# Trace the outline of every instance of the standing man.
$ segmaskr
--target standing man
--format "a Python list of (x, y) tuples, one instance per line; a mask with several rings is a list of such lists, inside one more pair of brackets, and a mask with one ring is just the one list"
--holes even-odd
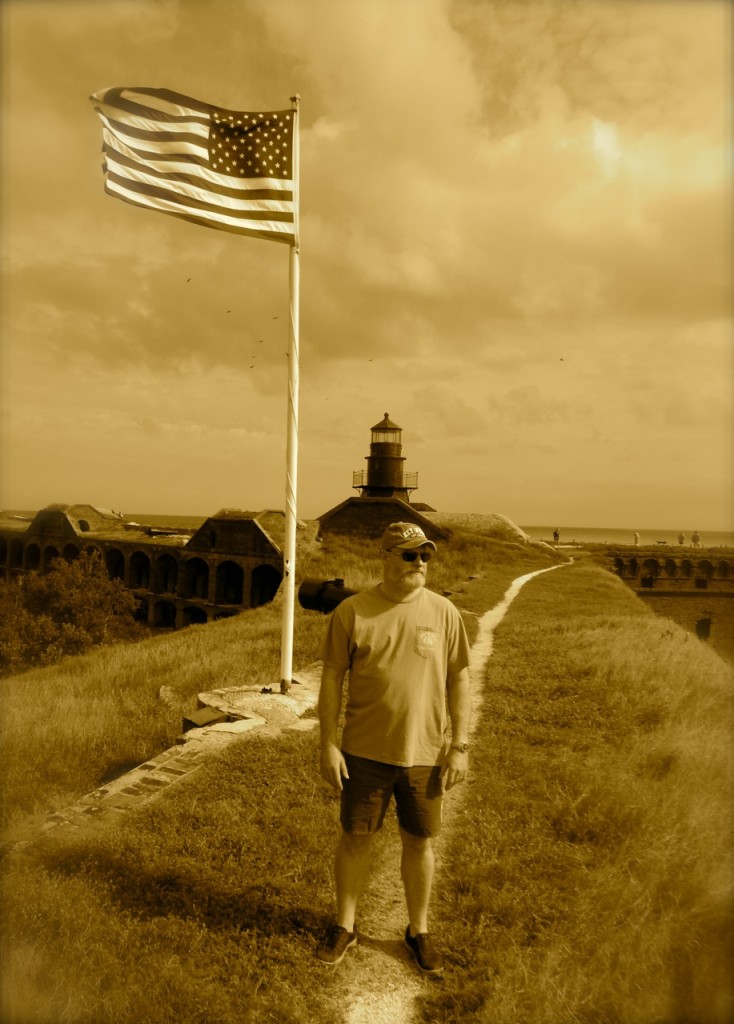
[[(381, 828), (391, 797), (395, 797), (402, 847), (401, 870), (409, 921), (404, 938), (422, 972), (440, 973), (442, 964), (428, 931), (428, 910), (434, 871), (433, 839), (440, 830), (442, 794), (466, 777), (471, 699), (469, 677), (470, 649), (461, 616), (447, 599), (425, 589), (427, 563), (437, 548), (417, 525), (399, 522), (389, 526), (382, 537), (383, 579), (378, 586), (343, 600), (333, 612), (324, 642), (322, 680), (319, 701), (322, 777), (341, 794), (341, 833), (336, 853), (337, 920), (316, 950), (319, 960), (335, 965), (357, 940), (356, 909), (369, 872), (372, 836)], [(344, 730), (340, 744), (337, 737), (345, 673), (349, 674)]]

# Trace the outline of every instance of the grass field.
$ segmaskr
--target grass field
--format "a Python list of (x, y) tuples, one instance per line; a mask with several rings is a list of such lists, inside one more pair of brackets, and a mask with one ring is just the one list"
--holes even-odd
[[(615, 577), (592, 565), (577, 564), (539, 577), (525, 587), (497, 631), (472, 751), (471, 778), (440, 845), (433, 921), (450, 963), (442, 984), (427, 985), (413, 1012), (415, 1022), (485, 1022), (493, 1024), (727, 1024), (733, 1018), (728, 960), (731, 943), (731, 670), (714, 653), (667, 620), (655, 618)], [(127, 818), (121, 827), (75, 845), (39, 847), (34, 856), (6, 864), (2, 935), (2, 1024), (245, 1024), (268, 1021), (325, 1024), (344, 1020), (347, 970), (325, 971), (313, 958), (314, 940), (328, 921), (333, 900), (331, 852), (338, 828), (338, 803), (318, 778), (316, 735), (291, 734), (272, 741), (254, 735), (212, 759), (193, 777)], [(2, 682), (4, 707), (5, 820), (11, 823), (74, 798), (124, 763), (142, 760), (171, 742), (181, 722), (158, 697), (162, 684), (176, 690), (182, 708), (204, 689), (277, 679), (279, 611), (275, 606), (140, 644), (104, 651)], [(497, 602), (513, 578), (552, 562), (537, 550), (460, 537), (430, 569), (433, 587), (453, 591), (473, 634), (478, 615)], [(362, 570), (364, 552), (334, 547), (302, 552), (305, 575), (343, 576), (348, 586), (362, 587), (379, 573), (377, 562)], [(314, 613), (298, 612), (295, 649), (298, 665), (314, 660), (325, 620)]]
[(597, 568), (579, 566), (538, 578), (520, 594), (496, 635), (479, 729), (480, 741), (460, 832), (443, 856), (441, 930), (454, 954), (454, 969), (439, 993), (424, 1002), (422, 1019), (430, 1022), (486, 1021), (492, 1024), (599, 1021), (632, 1024), (723, 1024), (733, 1019), (730, 956), (732, 945), (732, 671), (711, 651), (669, 621), (652, 616), (620, 582)]

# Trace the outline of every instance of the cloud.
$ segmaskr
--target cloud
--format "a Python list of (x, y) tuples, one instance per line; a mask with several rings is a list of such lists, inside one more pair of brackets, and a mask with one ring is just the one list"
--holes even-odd
[[(191, 488), (179, 487), (188, 451), (195, 480), (223, 494), (212, 467), (248, 460), (265, 488), (278, 478), (272, 456), (283, 440), (288, 328), (287, 248), (210, 231), (111, 201), (102, 191), (99, 126), (87, 96), (105, 85), (160, 84), (229, 107), (281, 108), (296, 91), (301, 93), (301, 314), (302, 494), (310, 515), (350, 494), (350, 472), (366, 455), (369, 426), (387, 410), (404, 426), (409, 458), (436, 505), (503, 511), (521, 518), (538, 486), (552, 489), (569, 510), (593, 508), (577, 481), (596, 479), (603, 512), (615, 487), (638, 480), (651, 515), (668, 511), (665, 433), (675, 440), (679, 474), (702, 480), (701, 504), (715, 505), (713, 475), (730, 417), (731, 368), (720, 354), (731, 319), (727, 3), (611, 0), (577, 4), (473, 0), (212, 0), (208, 4), (119, 0), (104, 3), (9, 0), (3, 178), (8, 204), (4, 345), (14, 481), (30, 466), (58, 486), (58, 466), (41, 457), (44, 436), (72, 443), (83, 458), (61, 462), (74, 480), (92, 465), (101, 487), (141, 489), (139, 465), (150, 465), (163, 510), (174, 493), (191, 508)], [(657, 464), (635, 442), (642, 431)], [(211, 503), (258, 505), (219, 497)]]

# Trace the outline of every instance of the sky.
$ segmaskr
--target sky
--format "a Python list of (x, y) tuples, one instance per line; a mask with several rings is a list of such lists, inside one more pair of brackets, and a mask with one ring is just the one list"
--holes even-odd
[(420, 477), (413, 498), (443, 512), (500, 513), (521, 525), (732, 530), (732, 431), (731, 4), (722, 0), (2, 0), (2, 257), (0, 507), (35, 510), (53, 502), (94, 504), (132, 514), (211, 515), (221, 508), (285, 508), (289, 246), (209, 229), (123, 203), (103, 193), (100, 125), (88, 96), (110, 86), (159, 86), (235, 110), (279, 110), (300, 94), (301, 201), (298, 516), (310, 520), (352, 496), (352, 471), (365, 468), (371, 429), (387, 413), (402, 429), (404, 468)]

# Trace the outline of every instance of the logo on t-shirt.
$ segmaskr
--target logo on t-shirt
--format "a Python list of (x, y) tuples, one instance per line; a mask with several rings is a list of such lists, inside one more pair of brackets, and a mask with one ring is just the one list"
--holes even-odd
[(427, 658), (435, 651), (438, 645), (439, 630), (428, 627), (417, 627), (416, 631), (414, 651), (422, 657)]

